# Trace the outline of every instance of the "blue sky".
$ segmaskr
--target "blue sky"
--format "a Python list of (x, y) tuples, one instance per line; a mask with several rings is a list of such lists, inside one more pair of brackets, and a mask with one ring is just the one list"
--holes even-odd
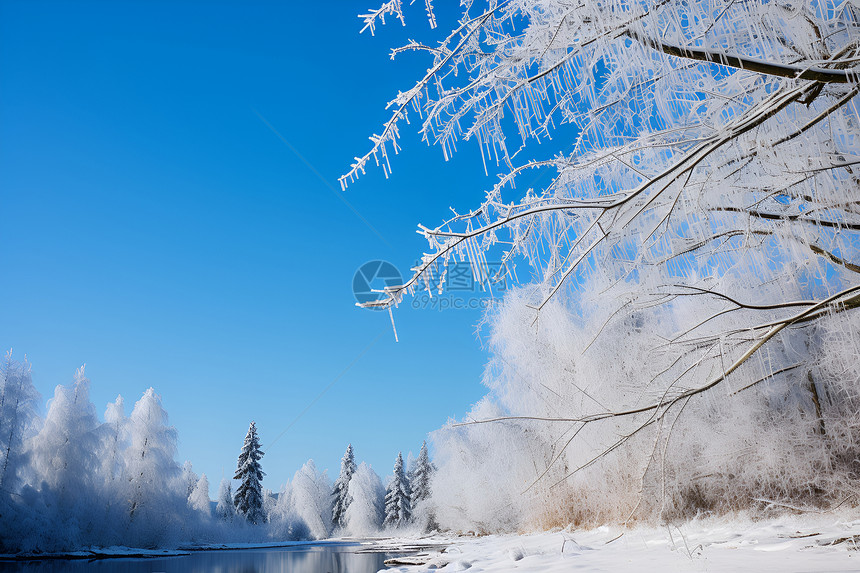
[[(435, 225), (454, 207), (464, 210), (479, 204), (483, 190), (495, 180), (485, 177), (477, 144), (463, 144), (452, 162), (443, 162), (441, 150), (421, 144), (413, 129), (403, 132), (406, 151), (395, 159), (390, 180), (377, 169), (350, 187), (344, 196), (383, 237), (379, 238), (320, 178), (334, 186), (354, 156), (363, 154), (386, 117), (384, 104), (427, 68), (427, 57), (411, 53), (392, 63), (387, 51), (410, 37), (433, 41), (420, 2), (411, 8), (406, 30), (395, 20), (372, 35), (361, 33), (357, 16), (374, 2), (0, 2), (0, 243), (2, 250), (0, 345), (33, 363), (34, 380), (45, 400), (85, 362), (98, 412), (121, 393), (128, 411), (146, 388), (155, 386), (180, 436), (179, 461), (189, 460), (214, 483), (232, 472), (249, 420), (256, 420), (266, 453), (264, 485), (275, 490), (310, 457), (335, 474), (347, 442), (382, 475), (389, 473), (399, 450), (416, 452), (426, 434), (466, 410), (485, 393), (479, 381), (487, 354), (475, 332), (479, 311), (397, 310), (399, 343), (395, 343), (386, 314), (354, 308), (352, 275), (364, 261), (386, 258), (405, 272), (425, 247), (415, 224)], [(313, 166), (309, 168), (266, 122)]]

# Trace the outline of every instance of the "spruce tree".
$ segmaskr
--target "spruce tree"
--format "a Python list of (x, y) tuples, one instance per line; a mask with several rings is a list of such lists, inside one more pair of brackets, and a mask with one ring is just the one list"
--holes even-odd
[(402, 453), (399, 453), (394, 468), (394, 474), (387, 488), (385, 498), (385, 516), (384, 525), (397, 527), (404, 525), (410, 521), (412, 516), (411, 497), (411, 489), (405, 473), (404, 468)]
[(344, 527), (346, 524), (346, 511), (351, 501), (348, 490), (350, 481), (356, 470), (352, 445), (349, 444), (341, 462), (341, 467), (340, 474), (335, 482), (332, 493), (333, 500), (332, 515), (332, 521), (333, 527)]
[(411, 497), (411, 502), (413, 510), (420, 502), (429, 498), (431, 493), (430, 486), (430, 481), (435, 468), (429, 458), (426, 441), (422, 445), (419, 455), (411, 472), (409, 477), (412, 494)]
[(255, 422), (252, 421), (247, 434), (240, 454), (238, 458), (237, 471), (233, 479), (240, 480), (240, 484), (236, 491), (234, 499), (237, 513), (243, 516), (250, 522), (256, 524), (265, 522), (265, 514), (263, 508), (263, 498), (261, 486), (261, 480), (265, 474), (262, 470), (259, 461), (263, 456), (256, 430)]

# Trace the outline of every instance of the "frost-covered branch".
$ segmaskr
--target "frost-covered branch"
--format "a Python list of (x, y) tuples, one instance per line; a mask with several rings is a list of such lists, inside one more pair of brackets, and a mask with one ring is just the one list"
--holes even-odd
[[(784, 64), (773, 62), (766, 62), (750, 58), (733, 55), (724, 51), (698, 48), (694, 47), (680, 47), (646, 37), (632, 30), (627, 30), (626, 35), (641, 43), (672, 56), (713, 63), (734, 68), (775, 76), (801, 80), (809, 80), (825, 83), (851, 83), (856, 84), (860, 80), (857, 70), (837, 70), (817, 67), (812, 65), (805, 66)], [(855, 63), (850, 60), (839, 60), (839, 63)]]
[[(488, 287), (501, 278), (516, 284), (484, 318), (491, 332), (490, 403), (476, 406), (467, 425), (451, 427), (452, 434), (495, 448), (494, 432), (524, 442), (521, 482), (528, 496), (548, 495), (543, 483), (568, 483), (572, 499), (606, 481), (601, 476), (578, 482), (571, 472), (606, 472), (633, 459), (636, 495), (660, 497), (653, 505), (630, 502), (627, 512), (663, 512), (665, 499), (678, 511), (710, 511), (711, 506), (745, 508), (718, 500), (693, 510), (684, 505), (698, 499), (692, 475), (673, 448), (679, 440), (690, 456), (724, 477), (737, 470), (700, 456), (704, 440), (691, 438), (699, 427), (771, 433), (786, 442), (783, 457), (813, 450), (821, 454), (809, 467), (832, 467), (841, 481), (860, 450), (860, 415), (860, 374), (856, 368), (860, 241), (860, 55), (860, 12), (854, 4), (827, 0), (822, 4), (724, 0), (646, 0), (639, 2), (524, 0), (505, 4), (469, 2), (456, 29), (435, 47), (415, 42), (403, 49), (420, 50), (432, 58), (431, 75), (419, 79), (420, 94), (409, 100), (422, 119), (417, 131), (447, 157), (460, 140), (479, 144), (485, 168), (498, 167), (500, 179), (488, 183), (482, 203), (458, 208), (452, 217), (419, 229), (428, 246), (411, 276), (366, 306), (391, 308), (423, 288), (432, 296), (443, 290), (451, 262), (469, 262), (474, 280)], [(805, 487), (802, 471), (789, 480), (759, 464), (744, 493), (746, 501), (763, 495), (752, 484), (771, 484), (789, 498)], [(846, 442), (818, 447), (820, 417), (839, 419)], [(695, 477), (708, 485), (707, 500), (726, 499), (726, 478)], [(825, 491), (843, 495), (847, 486), (835, 477)], [(787, 428), (803, 428), (808, 415), (810, 435), (788, 434)], [(484, 430), (484, 421), (508, 421)]]
[[(663, 395), (659, 401), (635, 408), (613, 412), (605, 412), (576, 417), (499, 416), (492, 418), (455, 423), (451, 427), (457, 427), (517, 420), (562, 423), (575, 423), (588, 424), (611, 418), (627, 417), (650, 412), (662, 412), (661, 416), (679, 402), (703, 393), (725, 381), (732, 373), (736, 371), (762, 347), (788, 326), (813, 320), (823, 311), (838, 313), (860, 307), (860, 286), (854, 286), (825, 299), (810, 305), (810, 307), (789, 317), (763, 325), (756, 328), (767, 328), (767, 332), (761, 336), (738, 358), (728, 367), (707, 383), (701, 386), (678, 393), (672, 396)], [(645, 428), (648, 424), (644, 424), (633, 433), (626, 436), (626, 440)], [(807, 303), (794, 303), (786, 306), (793, 306)], [(611, 451), (614, 445), (603, 453)], [(766, 378), (758, 381), (764, 382)]]

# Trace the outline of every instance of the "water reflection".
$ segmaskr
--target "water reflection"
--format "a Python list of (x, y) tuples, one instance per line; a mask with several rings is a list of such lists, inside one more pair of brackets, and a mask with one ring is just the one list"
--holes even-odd
[(353, 546), (322, 546), (324, 547), (274, 548), (232, 551), (195, 552), (188, 556), (150, 559), (110, 559), (89, 561), (85, 560), (58, 560), (38, 562), (0, 562), (0, 571), (76, 573), (94, 571), (101, 573), (153, 573), (157, 572), (210, 573), (269, 573), (278, 572), (301, 573), (374, 573), (385, 568), (384, 561), (390, 554), (359, 554), (354, 552), (357, 548)]

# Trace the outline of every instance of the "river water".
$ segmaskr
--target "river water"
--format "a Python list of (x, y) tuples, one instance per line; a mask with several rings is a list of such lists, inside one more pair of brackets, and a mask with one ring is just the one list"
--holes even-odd
[(0, 562), (0, 571), (29, 573), (42, 572), (73, 573), (89, 572), (108, 573), (153, 573), (160, 572), (205, 573), (374, 573), (385, 568), (384, 562), (391, 554), (375, 553), (356, 553), (360, 546), (344, 545), (285, 547), (257, 549), (206, 551), (193, 552), (189, 555), (161, 558), (132, 559), (70, 560), (56, 560), (17, 562)]

